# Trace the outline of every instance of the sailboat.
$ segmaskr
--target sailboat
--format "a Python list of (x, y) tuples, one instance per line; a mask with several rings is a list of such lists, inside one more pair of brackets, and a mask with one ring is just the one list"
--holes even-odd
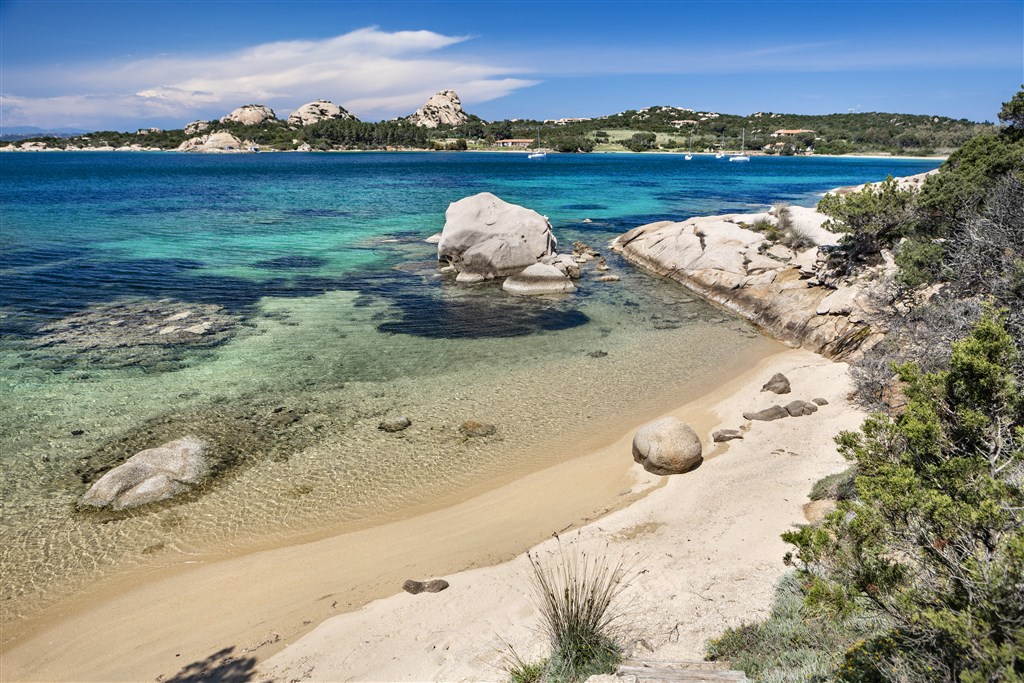
[(734, 155), (729, 157), (729, 162), (750, 162), (750, 157), (745, 154), (745, 127), (742, 131), (741, 144), (741, 151), (739, 155)]
[(689, 137), (688, 143), (688, 147), (687, 152), (684, 158), (688, 161), (692, 160), (693, 156), (691, 152), (692, 152), (692, 132)]
[(546, 152), (541, 151), (540, 144), (541, 139), (540, 134), (540, 128), (538, 128), (537, 145), (532, 153), (528, 154), (528, 159), (542, 159), (546, 158)]
[(720, 159), (724, 157), (724, 140), (725, 136), (723, 131), (722, 136), (722, 140), (720, 144), (720, 150), (716, 153), (715, 158)]

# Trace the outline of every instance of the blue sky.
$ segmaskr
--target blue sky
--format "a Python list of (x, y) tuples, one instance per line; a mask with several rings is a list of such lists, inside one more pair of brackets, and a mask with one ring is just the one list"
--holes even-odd
[(802, 2), (698, 1), (476, 2), (261, 2), (257, 0), (221, 2), (70, 2), (66, 0), (0, 0), (0, 117), (3, 125), (131, 130), (143, 126), (179, 127), (192, 120), (218, 117), (245, 103), (267, 103), (283, 118), (302, 103), (321, 98), (332, 100), (367, 121), (409, 114), (437, 89), (456, 89), (466, 109), (486, 119), (597, 116), (652, 105), (670, 105), (738, 114), (758, 112), (828, 113), (852, 110), (931, 114), (990, 121), (1024, 81), (1024, 0), (923, 1), (819, 0)]

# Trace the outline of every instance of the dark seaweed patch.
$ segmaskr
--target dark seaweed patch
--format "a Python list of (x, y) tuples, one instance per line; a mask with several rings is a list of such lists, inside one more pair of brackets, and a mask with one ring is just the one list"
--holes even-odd
[(566, 305), (552, 305), (548, 302), (532, 300), (514, 300), (496, 291), (475, 296), (462, 296), (454, 297), (422, 295), (406, 295), (391, 300), (400, 310), (399, 319), (379, 324), (377, 329), (383, 333), (403, 334), (435, 339), (505, 338), (535, 334), (541, 331), (552, 331), (572, 328), (588, 323), (590, 318), (581, 311)]
[(260, 261), (253, 264), (254, 268), (270, 270), (287, 270), (310, 269), (319, 268), (327, 264), (327, 260), (321, 257), (316, 256), (294, 255), (289, 255)]

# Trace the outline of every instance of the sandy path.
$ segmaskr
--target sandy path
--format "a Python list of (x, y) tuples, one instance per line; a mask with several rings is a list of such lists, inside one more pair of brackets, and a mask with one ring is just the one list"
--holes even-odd
[[(667, 484), (631, 505), (562, 538), (597, 551), (636, 557), (639, 574), (631, 583), (627, 601), (631, 638), (645, 642), (635, 646), (662, 659), (702, 658), (704, 641), (727, 626), (766, 615), (775, 583), (785, 568), (780, 560), (787, 549), (778, 534), (803, 520), (801, 507), (814, 480), (845, 467), (831, 440), (839, 430), (856, 428), (864, 416), (845, 399), (850, 390), (846, 364), (836, 364), (806, 351), (789, 351), (770, 358), (756, 370), (705, 398), (716, 418), (701, 425), (706, 436), (714, 426), (736, 427), (743, 423), (741, 412), (795, 399), (826, 398), (830, 403), (812, 416), (754, 423), (743, 440), (730, 442), (693, 473), (668, 478)], [(536, 614), (529, 597), (530, 571), (524, 554), (509, 563), (447, 575), (452, 587), (438, 594), (396, 594), (355, 612), (333, 617), (259, 667), (260, 675), (276, 680), (356, 681), (504, 680), (500, 664), (503, 638), (528, 657), (540, 657), (544, 650), (543, 640), (536, 632)], [(783, 371), (792, 381), (793, 393), (784, 397), (758, 391), (762, 383), (774, 372)], [(628, 458), (631, 433), (612, 446), (624, 458)], [(697, 406), (690, 405), (667, 413), (691, 419)], [(553, 539), (535, 548), (543, 555), (556, 548)]]

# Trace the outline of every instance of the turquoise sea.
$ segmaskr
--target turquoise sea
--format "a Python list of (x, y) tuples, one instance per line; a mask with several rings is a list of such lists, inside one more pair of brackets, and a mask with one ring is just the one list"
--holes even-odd
[[(608, 239), (645, 222), (724, 212), (749, 212), (777, 202), (812, 206), (826, 189), (931, 170), (938, 161), (840, 158), (757, 158), (746, 164), (678, 155), (552, 155), (539, 163), (519, 154), (389, 153), (190, 155), (167, 153), (0, 154), (0, 462), (3, 466), (0, 617), (16, 621), (104, 576), (286, 541), (299, 535), (375, 524), (457, 492), (571, 457), (586, 440), (622, 424), (622, 415), (644, 415), (691, 398), (726, 373), (779, 348), (744, 323), (666, 283), (639, 272), (606, 251)], [(542, 300), (509, 298), (495, 284), (461, 287), (437, 275), (435, 249), (423, 240), (442, 229), (447, 204), (483, 190), (548, 215), (563, 249), (580, 239), (603, 253), (620, 282), (599, 284), (589, 270), (572, 296)], [(135, 452), (192, 433), (211, 443), (217, 475), (199, 491), (164, 504), (125, 513), (82, 512), (74, 503), (99, 474)], [(414, 426), (393, 435), (376, 428), (383, 417), (407, 414)], [(492, 436), (467, 438), (458, 428), (467, 419), (495, 425)], [(180, 335), (184, 323), (201, 325), (203, 335)]]

